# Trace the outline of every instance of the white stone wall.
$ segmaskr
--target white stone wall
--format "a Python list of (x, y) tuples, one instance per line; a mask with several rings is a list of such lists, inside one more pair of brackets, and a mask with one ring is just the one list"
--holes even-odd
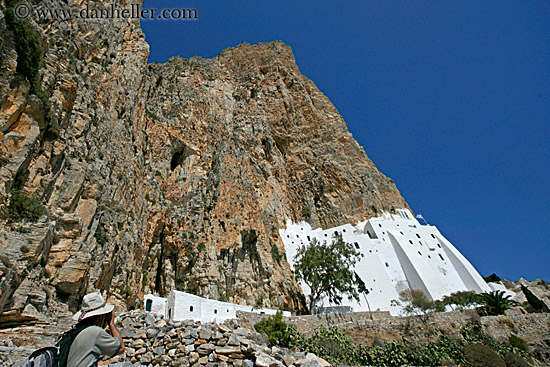
[(151, 304), (151, 308), (150, 312), (154, 314), (159, 315), (165, 316), (166, 308), (166, 303), (167, 299), (162, 297), (155, 296), (151, 294), (148, 294), (144, 296), (144, 308), (147, 309), (147, 304), (150, 300)]
[[(351, 243), (364, 255), (354, 269), (367, 285), (370, 292), (367, 297), (368, 304), (362, 297), (361, 302), (344, 300), (343, 305), (350, 306), (356, 311), (378, 310), (389, 311), (395, 315), (401, 313), (401, 307), (391, 306), (391, 300), (399, 300), (399, 292), (408, 289), (419, 289), (425, 292), (427, 296), (434, 300), (457, 291), (471, 290), (478, 292), (485, 292), (491, 290), (475, 269), (453, 245), (443, 237), (435, 226), (420, 224), (408, 209), (399, 209), (396, 214), (385, 213), (381, 216), (353, 226), (348, 224), (326, 230), (320, 229), (312, 229), (309, 224), (287, 222), (287, 228), (280, 231), (288, 260), (292, 268), (298, 247), (310, 242), (315, 237), (321, 242), (330, 243), (337, 235), (341, 235), (346, 242)], [(309, 294), (308, 286), (302, 285), (305, 295)], [(331, 306), (324, 300), (320, 306)]]
[[(187, 293), (179, 291), (171, 291), (168, 297), (167, 302), (166, 317), (175, 321), (190, 320), (205, 322), (215, 322), (220, 323), (228, 319), (236, 318), (236, 311), (244, 311), (272, 315), (276, 314), (277, 310), (261, 308), (256, 308), (251, 306), (239, 305), (221, 301), (211, 300)], [(290, 312), (284, 310), (283, 316), (291, 316)]]

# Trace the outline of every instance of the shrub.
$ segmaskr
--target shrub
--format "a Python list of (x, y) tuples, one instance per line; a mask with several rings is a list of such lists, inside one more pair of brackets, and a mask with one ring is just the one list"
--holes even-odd
[(197, 246), (197, 250), (200, 252), (202, 252), (206, 250), (206, 247), (204, 242), (200, 242)]
[(101, 223), (99, 223), (94, 234), (95, 240), (96, 238), (97, 243), (103, 246), (108, 242), (108, 237), (103, 224)]
[(280, 264), (281, 260), (282, 260), (282, 256), (278, 248), (275, 244), (272, 244), (271, 247), (271, 254), (273, 261), (279, 264)]
[(489, 293), (483, 293), (478, 296), (478, 302), (482, 305), (481, 309), (485, 314), (494, 316), (498, 315), (502, 315), (508, 309), (518, 304), (517, 302), (510, 300), (511, 296), (507, 295), (505, 296), (503, 291), (493, 291)]
[(501, 278), (497, 275), (494, 273), (488, 276), (483, 276), (483, 278), (487, 283), (492, 282), (497, 282), (501, 281)]
[(295, 333), (294, 328), (285, 323), (282, 319), (282, 312), (279, 311), (273, 316), (263, 320), (255, 324), (254, 327), (257, 332), (266, 334), (268, 338), (268, 342), (271, 346), (276, 345), (287, 347), (291, 345), (293, 337)]
[(509, 337), (509, 341), (512, 346), (513, 347), (519, 349), (517, 350), (526, 351), (527, 349), (527, 347), (525, 341), (519, 337), (513, 334), (512, 333)]
[(34, 222), (42, 216), (47, 214), (47, 211), (38, 198), (34, 196), (30, 196), (27, 194), (18, 190), (12, 190), (10, 194), (10, 202), (8, 206), (8, 217), (13, 221), (19, 221), (26, 219)]
[(550, 312), (550, 310), (548, 306), (534, 294), (526, 287), (522, 284), (521, 289), (526, 298), (529, 305), (536, 312)]
[(459, 309), (472, 306), (477, 303), (477, 293), (470, 291), (458, 291), (460, 292), (455, 292), (450, 295), (443, 297), (442, 302), (446, 305), (453, 305), (458, 306)]
[(25, 76), (31, 84), (31, 92), (36, 93), (40, 88), (39, 70), (42, 62), (42, 48), (41, 39), (38, 33), (27, 19), (18, 19), (14, 16), (12, 7), (15, 5), (15, 1), (9, 1), (6, 3), (7, 9), (6, 14), (6, 23), (9, 29), (13, 32), (14, 36), (15, 46), (18, 57), (17, 62), (17, 71)]
[(506, 364), (502, 358), (494, 351), (486, 345), (478, 344), (473, 344), (465, 347), (464, 353), (469, 363), (474, 366), (483, 366), (502, 367), (506, 367)]

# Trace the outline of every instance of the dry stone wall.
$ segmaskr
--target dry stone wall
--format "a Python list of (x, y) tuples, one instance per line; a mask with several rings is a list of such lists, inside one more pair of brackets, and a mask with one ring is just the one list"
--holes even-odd
[[(310, 353), (294, 352), (280, 348), (267, 346), (264, 337), (254, 331), (250, 324), (232, 320), (222, 324), (207, 323), (203, 324), (194, 321), (172, 322), (152, 314), (135, 311), (117, 316), (117, 323), (120, 327), (120, 331), (125, 341), (125, 353), (102, 362), (121, 367), (136, 366), (159, 367), (159, 366), (208, 367), (325, 367), (330, 364)], [(21, 366), (22, 360), (14, 361), (19, 357), (24, 357), (34, 350), (28, 347), (17, 347), (13, 346), (0, 346), (0, 366), (7, 365)]]

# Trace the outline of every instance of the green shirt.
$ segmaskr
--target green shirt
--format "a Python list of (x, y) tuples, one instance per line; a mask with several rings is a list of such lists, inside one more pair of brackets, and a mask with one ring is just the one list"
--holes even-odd
[(88, 367), (97, 366), (97, 361), (100, 355), (105, 355), (112, 357), (117, 354), (121, 347), (121, 343), (120, 339), (110, 335), (104, 330), (97, 326), (90, 326), (81, 332), (74, 340), (70, 349), (67, 361), (67, 367)]

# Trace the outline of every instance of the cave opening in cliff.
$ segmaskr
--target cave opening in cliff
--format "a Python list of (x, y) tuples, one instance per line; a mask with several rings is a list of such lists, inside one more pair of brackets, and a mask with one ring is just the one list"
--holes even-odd
[(186, 145), (182, 144), (183, 145), (176, 149), (172, 156), (170, 167), (171, 171), (174, 171), (178, 166), (182, 165), (187, 158), (191, 155), (195, 153), (195, 152)]

